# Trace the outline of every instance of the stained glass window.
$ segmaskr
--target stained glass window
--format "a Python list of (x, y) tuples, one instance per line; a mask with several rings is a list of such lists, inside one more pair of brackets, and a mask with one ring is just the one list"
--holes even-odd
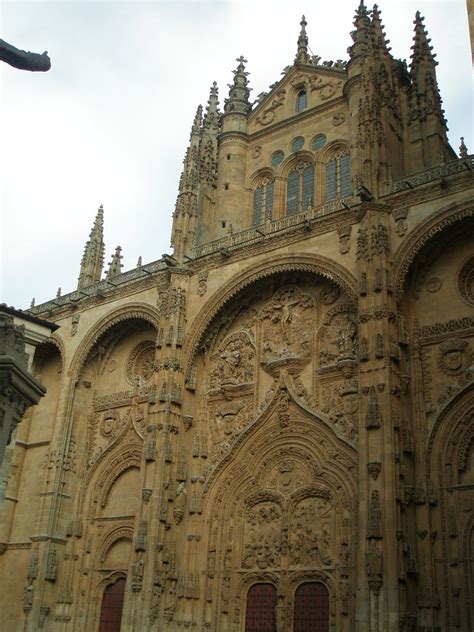
[(320, 150), (326, 143), (326, 137), (324, 134), (320, 134), (316, 136), (312, 140), (311, 144), (311, 148), (316, 151)]
[(271, 164), (272, 166), (276, 166), (280, 164), (283, 161), (284, 157), (284, 152), (280, 150), (276, 150), (272, 155), (271, 160)]
[(286, 208), (287, 214), (293, 214), (312, 206), (314, 201), (314, 167), (306, 163), (299, 163), (296, 167), (289, 175), (287, 181), (287, 185)]
[(299, 192), (299, 181), (300, 177), (298, 171), (294, 171), (289, 174), (287, 181), (287, 213), (292, 214), (298, 212)]
[(294, 152), (301, 150), (304, 145), (304, 138), (300, 136), (300, 137), (295, 138), (292, 142), (291, 147), (291, 151)]
[(301, 112), (305, 110), (307, 106), (307, 95), (305, 90), (300, 90), (297, 95), (296, 111)]
[(261, 182), (255, 190), (254, 194), (253, 217), (253, 225), (256, 226), (261, 224), (268, 219), (272, 219), (273, 207), (273, 194), (274, 182), (266, 177)]
[(326, 199), (330, 200), (341, 196), (345, 196), (351, 194), (350, 177), (350, 157), (347, 153), (339, 152), (333, 159), (329, 160), (326, 166)]

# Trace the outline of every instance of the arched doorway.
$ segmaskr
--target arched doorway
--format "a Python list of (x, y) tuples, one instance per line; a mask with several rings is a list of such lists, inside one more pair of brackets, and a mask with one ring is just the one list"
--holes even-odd
[(302, 584), (297, 588), (295, 596), (294, 617), (294, 623), (293, 632), (329, 632), (329, 596), (327, 588), (321, 583), (317, 582), (307, 582)]
[(271, 583), (260, 583), (252, 586), (249, 590), (247, 597), (245, 632), (276, 632), (276, 614), (277, 590)]
[(104, 592), (103, 597), (100, 618), (99, 632), (120, 632), (125, 588), (126, 578), (119, 578), (116, 582), (107, 586)]

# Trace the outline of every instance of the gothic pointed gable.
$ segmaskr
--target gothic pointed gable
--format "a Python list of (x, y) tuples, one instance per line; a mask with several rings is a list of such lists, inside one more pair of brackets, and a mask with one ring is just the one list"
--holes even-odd
[[(335, 62), (325, 62), (329, 65), (321, 65), (299, 64), (288, 69), (283, 78), (276, 83), (268, 94), (262, 95), (258, 103), (249, 116), (249, 132), (253, 133), (269, 128), (273, 125), (296, 116), (302, 112), (327, 105), (337, 100), (342, 100), (343, 87), (347, 79), (344, 62), (339, 61)], [(298, 112), (298, 93), (306, 91), (306, 106)]]

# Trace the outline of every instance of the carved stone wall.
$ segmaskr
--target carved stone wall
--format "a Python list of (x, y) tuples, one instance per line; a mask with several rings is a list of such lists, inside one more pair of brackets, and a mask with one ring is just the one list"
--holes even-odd
[[(343, 632), (464, 632), (474, 627), (473, 366), (474, 357), (472, 160), (466, 152), (457, 160), (446, 142), (444, 125), (438, 116), (436, 93), (414, 95), (416, 81), (384, 48), (379, 12), (359, 5), (350, 62), (324, 62), (305, 51), (305, 33), (300, 34), (298, 61), (284, 71), (281, 81), (251, 109), (244, 68), (239, 66), (223, 118), (217, 110), (215, 85), (201, 128), (199, 108), (185, 164), (173, 226), (174, 255), (105, 281), (31, 309), (59, 325), (53, 344), (36, 355), (33, 371), (48, 393), (18, 426), (0, 518), (0, 603), (5, 630), (98, 632), (103, 595), (118, 580), (125, 581), (121, 632), (156, 631), (245, 632), (249, 595), (266, 594), (277, 632), (295, 632), (295, 604), (311, 599), (327, 629)], [(302, 211), (286, 213), (287, 177), (299, 164), (314, 164), (315, 196)], [(326, 201), (329, 162), (337, 170), (350, 153), (350, 195)], [(265, 175), (276, 213), (257, 226), (252, 226), (254, 185)], [(307, 109), (295, 112), (296, 96), (306, 91)], [(418, 38), (423, 29), (417, 16)]]

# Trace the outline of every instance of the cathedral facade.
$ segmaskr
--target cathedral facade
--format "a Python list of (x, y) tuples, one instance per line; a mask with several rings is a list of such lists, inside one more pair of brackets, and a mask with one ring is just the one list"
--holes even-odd
[(32, 314), (60, 325), (49, 340), (37, 347), (33, 366), (36, 379), (48, 389), (45, 398), (19, 424), (9, 455), (9, 476), (0, 520), (1, 628), (6, 631), (103, 632), (205, 630), (211, 632), (318, 632), (467, 631), (474, 627), (474, 383), (474, 240), (473, 159), (462, 142), (459, 156), (450, 147), (436, 79), (435, 62), (422, 17), (417, 13), (410, 66), (392, 57), (377, 7), (370, 11), (362, 4), (357, 8), (347, 61), (330, 62), (309, 54), (304, 17), (293, 62), (271, 89), (251, 105), (245, 60), (239, 57), (228, 97), (220, 111), (217, 85), (212, 85), (207, 106), (196, 111), (179, 187), (172, 232), (173, 255), (122, 273), (118, 247), (103, 280), (103, 208), (99, 210), (83, 255), (77, 290), (31, 309)]

